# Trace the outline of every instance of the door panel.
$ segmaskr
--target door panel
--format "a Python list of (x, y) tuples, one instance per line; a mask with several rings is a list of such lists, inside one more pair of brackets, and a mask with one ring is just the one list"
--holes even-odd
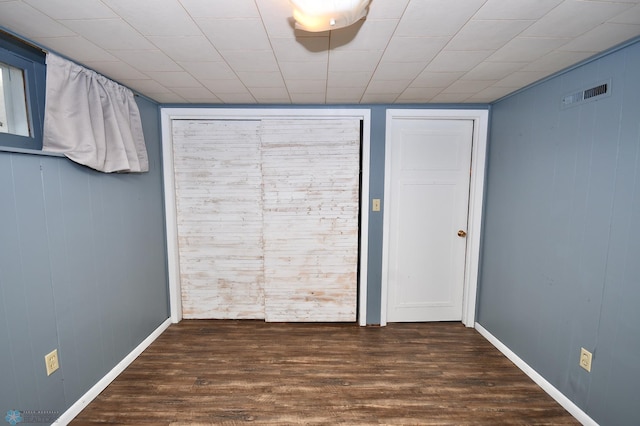
[(454, 120), (413, 119), (409, 120), (394, 120), (391, 144), (391, 178), (390, 193), (385, 197), (390, 206), (388, 285), (388, 322), (410, 321), (440, 321), (461, 319), (466, 241), (457, 235), (458, 230), (466, 230), (468, 210), (471, 151), (473, 120)]
[(179, 253), (183, 312), (184, 318), (237, 319), (264, 319), (264, 288), (262, 222), (262, 188), (259, 121), (174, 120), (173, 125), (174, 167)]

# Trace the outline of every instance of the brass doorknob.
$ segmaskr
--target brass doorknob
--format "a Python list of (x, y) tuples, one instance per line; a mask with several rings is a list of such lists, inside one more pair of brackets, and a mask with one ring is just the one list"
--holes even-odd
[(466, 237), (467, 233), (463, 230), (459, 230), (457, 234), (460, 237)]

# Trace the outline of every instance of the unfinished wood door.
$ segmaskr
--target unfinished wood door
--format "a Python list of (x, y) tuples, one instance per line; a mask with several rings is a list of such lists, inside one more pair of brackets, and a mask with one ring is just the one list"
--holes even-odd
[(357, 301), (360, 129), (360, 120), (296, 119), (255, 121), (175, 120), (173, 126), (178, 245), (184, 318), (265, 319), (269, 321), (355, 321)]

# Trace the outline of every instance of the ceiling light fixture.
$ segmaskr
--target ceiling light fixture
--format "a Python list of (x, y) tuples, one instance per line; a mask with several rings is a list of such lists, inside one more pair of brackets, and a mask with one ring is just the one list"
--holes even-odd
[(318, 32), (332, 30), (342, 28), (353, 24), (366, 16), (370, 0), (290, 0), (290, 3), (293, 7), (293, 16), (296, 22), (296, 29), (312, 32)]

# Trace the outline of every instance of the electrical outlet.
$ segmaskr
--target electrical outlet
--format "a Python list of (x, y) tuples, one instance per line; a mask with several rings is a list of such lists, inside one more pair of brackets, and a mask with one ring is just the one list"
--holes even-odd
[(581, 348), (580, 358), (580, 362), (579, 363), (582, 368), (589, 372), (591, 371), (592, 359), (592, 353), (583, 348)]
[(57, 349), (44, 356), (45, 360), (47, 376), (49, 376), (59, 368), (59, 363), (58, 358)]

